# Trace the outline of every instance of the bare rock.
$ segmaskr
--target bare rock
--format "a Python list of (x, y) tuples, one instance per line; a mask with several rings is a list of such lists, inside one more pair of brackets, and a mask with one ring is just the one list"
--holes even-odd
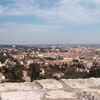
[(82, 88), (86, 88), (94, 86), (99, 86), (100, 84), (100, 78), (92, 78), (88, 79), (69, 79), (65, 80), (67, 79), (62, 79), (63, 82), (68, 86), (72, 88), (77, 88), (81, 89)]
[(34, 81), (40, 84), (44, 89), (59, 89), (63, 88), (62, 84), (56, 80), (54, 79), (45, 79), (36, 81)]
[(69, 100), (77, 100), (76, 94), (73, 92), (66, 92), (62, 90), (51, 90), (53, 91), (46, 92), (45, 97), (46, 99), (44, 100), (66, 100), (64, 99)]
[(100, 100), (100, 78), (91, 78), (89, 79), (63, 79), (58, 81), (54, 79), (47, 79), (37, 80), (33, 82), (14, 83), (1, 83), (0, 86), (0, 100)]
[(85, 92), (80, 92), (82, 93), (78, 94), (78, 100), (100, 100), (100, 94), (96, 92), (90, 91), (92, 92), (87, 91), (83, 91)]
[(0, 92), (4, 92), (13, 91), (29, 91), (42, 89), (35, 83), (33, 81), (32, 83), (28, 82), (23, 82), (25, 83), (4, 83), (0, 84)]
[(41, 100), (42, 96), (38, 93), (31, 91), (26, 92), (22, 91), (19, 91), (15, 92), (5, 92), (1, 93), (1, 100)]

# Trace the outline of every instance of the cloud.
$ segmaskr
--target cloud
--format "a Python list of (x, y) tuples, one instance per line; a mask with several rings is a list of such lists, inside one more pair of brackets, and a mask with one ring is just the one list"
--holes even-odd
[(51, 41), (52, 43), (52, 38), (55, 37), (53, 40), (55, 40), (53, 41), (57, 40), (55, 33), (59, 33), (59, 30), (64, 28), (62, 27), (64, 26), (58, 25), (40, 25), (26, 24), (10, 23), (3, 23), (1, 24), (0, 25), (0, 43), (7, 44), (7, 43), (9, 44), (13, 44), (11, 43), (16, 44), (28, 44), (43, 43), (48, 43), (46, 42)]
[(7, 0), (11, 2), (5, 5), (1, 5), (0, 8), (0, 15), (4, 15), (17, 16), (25, 16), (23, 15), (35, 16), (39, 18), (44, 19), (48, 22), (55, 23), (65, 24), (68, 23), (77, 24), (75, 23), (80, 24), (85, 24), (96, 23), (100, 23), (100, 0)]
[(12, 33), (18, 33), (22, 34), (20, 33), (25, 34), (34, 34), (32, 35), (40, 33), (45, 33), (60, 29), (61, 29), (64, 27), (60, 25), (40, 25), (26, 24), (22, 24), (14, 23), (8, 22), (10, 23), (1, 23), (0, 26), (0, 33), (5, 32), (7, 35), (8, 30), (9, 31)]

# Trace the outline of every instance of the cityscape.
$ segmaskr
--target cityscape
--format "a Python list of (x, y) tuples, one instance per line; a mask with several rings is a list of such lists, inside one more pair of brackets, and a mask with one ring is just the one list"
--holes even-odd
[(1, 82), (18, 82), (30, 81), (28, 82), (38, 79), (44, 79), (53, 78), (58, 79), (65, 78), (69, 79), (70, 78), (83, 78), (96, 77), (100, 77), (100, 73), (99, 75), (100, 69), (100, 46), (98, 45), (89, 45), (91, 46), (85, 45), (70, 45), (72, 46), (66, 45), (39, 45), (35, 46), (19, 45), (0, 45), (0, 78)]
[(100, 100), (100, 0), (0, 0), (0, 100)]

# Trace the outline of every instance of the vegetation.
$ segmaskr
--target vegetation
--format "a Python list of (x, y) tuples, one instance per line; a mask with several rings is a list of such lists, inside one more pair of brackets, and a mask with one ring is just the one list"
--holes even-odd
[(22, 82), (26, 82), (22, 79), (10, 79), (5, 82), (20, 82), (18, 83)]
[(0, 55), (0, 59), (1, 63), (4, 63), (6, 61), (7, 57), (5, 56)]
[[(100, 77), (100, 68), (91, 70), (90, 71), (89, 73), (85, 72), (80, 72), (70, 69), (68, 69), (68, 66), (66, 62), (65, 67), (59, 67), (59, 65), (51, 65), (47, 66), (49, 67), (45, 66), (35, 63), (31, 64), (30, 63), (29, 69), (29, 73), (28, 73), (31, 79), (31, 81), (38, 79), (43, 79), (52, 78), (59, 79), (63, 78), (68, 79), (72, 78), (70, 79), (85, 78), (96, 77), (96, 78)], [(0, 72), (4, 74), (6, 77), (6, 79), (9, 79), (5, 82), (24, 82), (23, 77), (22, 79), (23, 75), (23, 70), (25, 70), (25, 66), (24, 65), (16, 64), (15, 66), (11, 67), (3, 66), (0, 68)], [(53, 78), (53, 73), (63, 73), (65, 74), (60, 77), (56, 77), (54, 76)], [(45, 70), (45, 72), (43, 76), (40, 75), (41, 70), (40, 70), (41, 68)]]
[(11, 68), (6, 66), (2, 66), (0, 69), (0, 73), (1, 71), (5, 76), (7, 80), (7, 82), (23, 82), (25, 80), (22, 79), (23, 75), (23, 71), (25, 67), (26, 66), (22, 65), (16, 64), (15, 66)]
[(66, 72), (63, 78), (69, 79), (70, 78), (74, 79), (81, 78), (88, 78), (88, 73), (86, 72), (81, 72), (73, 71), (70, 71)]
[(96, 78), (100, 77), (100, 69), (94, 69), (96, 70), (91, 70), (89, 74), (89, 77), (96, 77)]
[(44, 59), (49, 60), (57, 60), (55, 58), (49, 57), (44, 57)]
[(24, 66), (22, 65), (15, 65), (17, 66), (13, 67), (11, 71), (13, 75), (13, 79), (18, 80), (22, 80), (23, 75), (22, 71), (23, 73)]
[(30, 64), (29, 68), (30, 70), (30, 75), (31, 81), (32, 81), (39, 78), (40, 66), (40, 65), (36, 63), (37, 64)]

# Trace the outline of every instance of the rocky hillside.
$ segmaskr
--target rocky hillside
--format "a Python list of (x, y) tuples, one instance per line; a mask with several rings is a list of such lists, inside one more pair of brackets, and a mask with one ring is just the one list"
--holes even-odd
[(92, 78), (88, 79), (60, 79), (62, 80), (49, 79), (37, 80), (33, 82), (16, 83), (1, 83), (0, 86), (0, 100), (100, 100), (100, 78)]

